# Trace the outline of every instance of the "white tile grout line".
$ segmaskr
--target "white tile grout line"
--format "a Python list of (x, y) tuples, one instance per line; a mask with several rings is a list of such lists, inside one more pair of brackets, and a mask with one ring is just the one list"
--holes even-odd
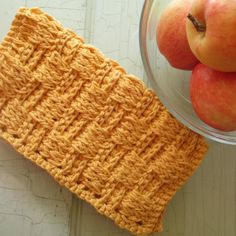
[(93, 32), (94, 24), (94, 10), (96, 6), (96, 1), (90, 0), (86, 0), (86, 6), (84, 27), (85, 31), (84, 32), (84, 38), (86, 43), (88, 43), (92, 44), (93, 42), (93, 38), (91, 34)]
[(72, 198), (72, 202), (71, 207), (69, 221), (69, 235), (67, 236), (82, 236), (81, 233), (81, 228), (82, 210), (82, 200), (80, 200), (77, 196), (73, 194)]

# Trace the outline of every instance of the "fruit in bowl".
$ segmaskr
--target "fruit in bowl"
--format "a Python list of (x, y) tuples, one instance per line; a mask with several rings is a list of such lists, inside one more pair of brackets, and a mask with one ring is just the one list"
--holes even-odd
[(214, 70), (200, 63), (193, 70), (190, 82), (190, 95), (193, 107), (198, 116), (208, 125), (222, 131), (231, 131), (236, 130), (236, 72), (227, 73)]
[(156, 40), (157, 38), (157, 44), (161, 53), (165, 56), (170, 64), (174, 67), (179, 69), (190, 70), (194, 68), (198, 61), (191, 50), (188, 42), (185, 27), (186, 29), (186, 24), (187, 16), (190, 10), (192, 0), (176, 0), (172, 1), (162, 13), (157, 27)]
[(236, 27), (236, 17), (235, 13), (236, 9), (236, 2), (230, 0), (226, 1), (182, 0), (173, 0), (162, 13), (157, 28), (156, 42), (159, 49), (173, 67), (185, 70), (192, 70), (190, 82), (190, 97), (194, 111), (201, 120), (209, 126), (224, 132), (236, 130)]
[(189, 16), (188, 14), (189, 19), (186, 23), (186, 31), (189, 44), (192, 51), (195, 56), (204, 64), (216, 70), (226, 72), (232, 72), (236, 71), (236, 4), (236, 0), (208, 0), (210, 1), (202, 0), (193, 0), (190, 12)]

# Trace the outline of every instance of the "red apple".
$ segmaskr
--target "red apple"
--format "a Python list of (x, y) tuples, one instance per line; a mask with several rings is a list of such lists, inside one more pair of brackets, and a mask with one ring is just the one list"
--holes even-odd
[(231, 131), (236, 130), (236, 72), (220, 72), (212, 69), (200, 63), (199, 63), (192, 72), (190, 83), (190, 95), (193, 107), (200, 119), (210, 126), (222, 131)]
[(236, 72), (236, 0), (194, 0), (190, 12), (188, 16), (189, 19), (186, 23), (186, 28), (188, 40), (191, 48), (194, 54), (199, 60), (202, 63), (216, 70), (226, 72)]
[(157, 31), (156, 38), (158, 47), (160, 51), (166, 58), (173, 67), (180, 69), (188, 70), (192, 70), (198, 62), (196, 58), (193, 54), (189, 46), (186, 33), (186, 25), (187, 15), (190, 9), (192, 0), (173, 0), (162, 13), (159, 20), (157, 27)]

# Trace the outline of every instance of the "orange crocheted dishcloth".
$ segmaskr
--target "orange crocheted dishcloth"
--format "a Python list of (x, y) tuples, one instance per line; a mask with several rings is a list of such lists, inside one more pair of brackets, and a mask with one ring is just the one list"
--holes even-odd
[(38, 9), (21, 8), (18, 12), (6, 37), (0, 45), (0, 135), (6, 140), (20, 153), (44, 169), (54, 177), (57, 182), (66, 187), (77, 196), (93, 205), (101, 213), (110, 218), (121, 227), (127, 229), (136, 234), (145, 234), (162, 230), (162, 218), (167, 204), (176, 192), (192, 174), (200, 163), (207, 149), (207, 145), (202, 137), (187, 128), (170, 115), (153, 92), (149, 90), (134, 76), (126, 74), (123, 68), (113, 61), (104, 57), (99, 50), (90, 45), (84, 43), (82, 39), (72, 32), (64, 28), (51, 17)]

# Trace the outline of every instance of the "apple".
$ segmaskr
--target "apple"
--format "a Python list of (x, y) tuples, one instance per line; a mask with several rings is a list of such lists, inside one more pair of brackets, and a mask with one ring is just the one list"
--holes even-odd
[(224, 131), (231, 131), (236, 130), (236, 72), (220, 72), (212, 69), (203, 64), (200, 63), (193, 69), (190, 82), (190, 96), (194, 110), (201, 120), (210, 126), (219, 130)]
[(236, 71), (236, 0), (197, 0), (193, 2), (190, 12), (188, 16), (189, 20), (186, 22), (186, 29), (188, 41), (192, 51), (199, 61), (204, 64), (216, 70), (224, 72), (232, 72)]
[(171, 65), (176, 68), (186, 70), (192, 70), (198, 61), (192, 52), (189, 46), (186, 33), (186, 25), (187, 15), (189, 12), (191, 6), (192, 0), (173, 0), (164, 10), (161, 15), (157, 26), (156, 37), (157, 44), (160, 51), (166, 58)]

